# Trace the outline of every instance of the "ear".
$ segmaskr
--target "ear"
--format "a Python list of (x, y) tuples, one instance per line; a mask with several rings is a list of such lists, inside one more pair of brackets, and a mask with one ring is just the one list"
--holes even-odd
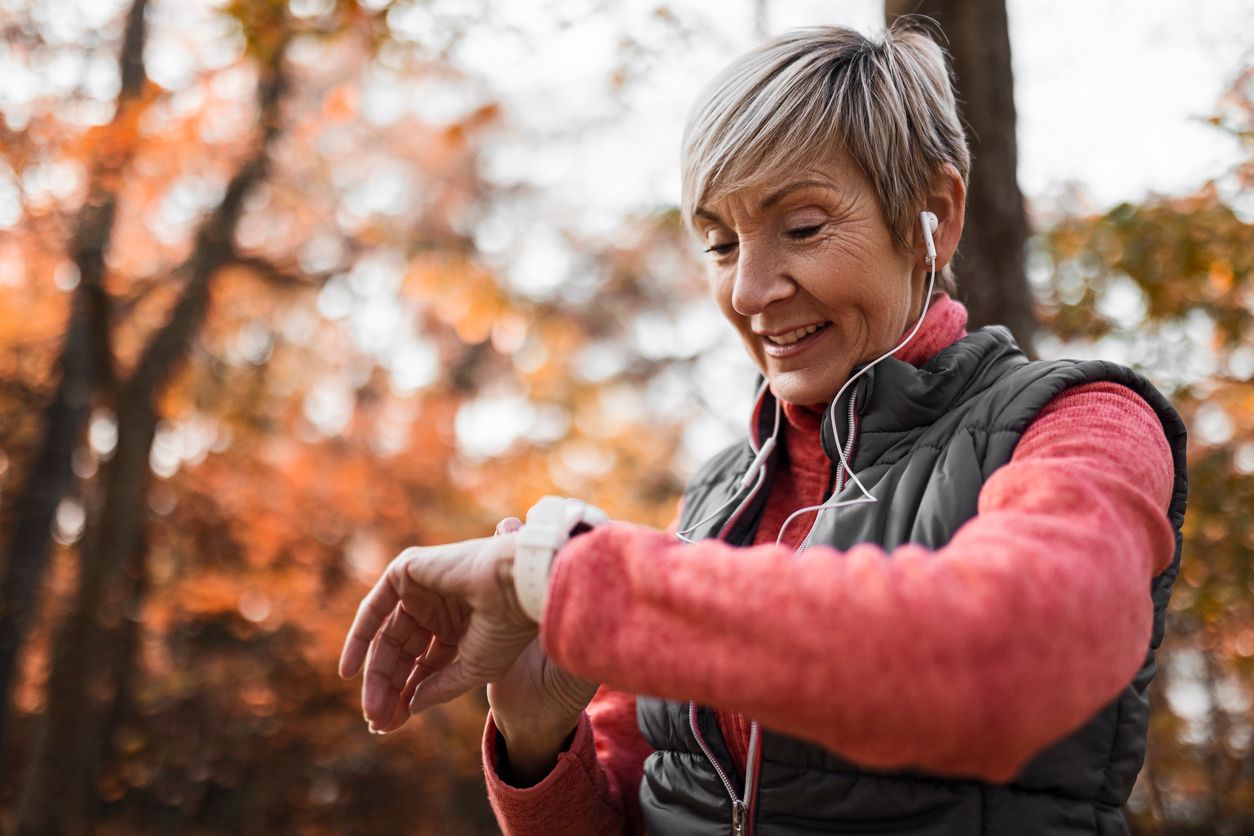
[[(938, 227), (933, 236), (937, 257), (936, 270), (941, 270), (950, 262), (956, 250), (964, 228), (966, 187), (956, 167), (946, 162), (934, 180), (932, 189), (928, 194), (924, 208), (934, 213), (938, 220)], [(927, 269), (926, 250), (921, 231), (916, 223), (914, 248), (917, 266)]]

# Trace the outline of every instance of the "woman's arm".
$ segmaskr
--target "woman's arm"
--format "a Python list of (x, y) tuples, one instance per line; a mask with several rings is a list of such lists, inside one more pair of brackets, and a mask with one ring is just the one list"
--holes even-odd
[(602, 687), (580, 720), (567, 750), (559, 755), (557, 766), (541, 782), (526, 788), (513, 787), (503, 777), (508, 755), (492, 720), (488, 720), (483, 742), (485, 776), (489, 799), (504, 836), (531, 834), (631, 834), (643, 832), (638, 793), (645, 758), (652, 751), (636, 726), (635, 695)]
[[(602, 686), (581, 718), (566, 750), (559, 755), (557, 765), (545, 778), (531, 786), (520, 788), (509, 783), (508, 750), (490, 714), (485, 731), (482, 752), (489, 800), (505, 836), (533, 833), (644, 833), (638, 793), (645, 760), (652, 750), (637, 726), (635, 695)], [(672, 535), (678, 530), (679, 514), (666, 529)]]
[(1152, 625), (1149, 579), (1170, 564), (1175, 540), (1165, 514), (1174, 480), (1170, 452), (1153, 410), (1126, 387), (1092, 384), (1067, 391), (1048, 404), (1020, 441), (1011, 462), (993, 474), (981, 491), (977, 514), (939, 551), (906, 545), (889, 554), (870, 544), (844, 552), (817, 546), (799, 556), (778, 545), (737, 548), (711, 540), (688, 546), (661, 532), (615, 523), (571, 541), (556, 562), (540, 637), (554, 661), (575, 673), (623, 689), (735, 709), (778, 731), (809, 739), (870, 767), (914, 766), (939, 773), (1007, 781), (1039, 750), (1077, 727), (1126, 686), (1144, 659)]

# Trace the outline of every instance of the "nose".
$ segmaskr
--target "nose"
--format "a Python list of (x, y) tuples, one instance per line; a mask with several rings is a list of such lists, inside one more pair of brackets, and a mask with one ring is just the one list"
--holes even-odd
[(788, 297), (795, 292), (796, 285), (787, 273), (783, 261), (771, 247), (741, 240), (739, 248), (731, 301), (733, 309), (742, 316), (751, 317), (761, 313), (774, 302)]

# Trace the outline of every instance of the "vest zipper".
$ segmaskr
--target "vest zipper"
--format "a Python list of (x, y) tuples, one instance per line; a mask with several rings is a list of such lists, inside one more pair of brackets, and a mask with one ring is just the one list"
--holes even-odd
[[(846, 442), (843, 451), (845, 461), (851, 464), (856, 437), (856, 403), (860, 382), (854, 386), (849, 399), (847, 434)], [(820, 513), (816, 511), (814, 519), (806, 536), (796, 550), (796, 554), (802, 553), (809, 547)], [(846, 474), (845, 468), (838, 463), (835, 487), (829, 500), (839, 494), (844, 487)]]
[[(757, 721), (751, 721), (750, 739), (746, 764), (745, 797), (738, 796), (730, 778), (711, 750), (700, 731), (697, 722), (697, 707), (695, 701), (689, 701), (689, 721), (691, 730), (699, 746), (719, 777), (732, 804), (731, 836), (752, 836), (751, 808), (756, 797), (760, 748), (760, 727)], [(740, 501), (720, 527), (716, 537), (721, 540), (726, 540), (727, 535), (738, 520), (743, 510), (759, 492), (764, 481), (759, 477), (750, 489), (748, 494)]]
[(754, 821), (757, 804), (757, 797), (761, 749), (760, 727), (757, 721), (751, 721), (750, 738), (746, 761), (745, 797), (747, 825), (748, 834), (752, 834), (754, 830)]
[(737, 795), (733, 783), (725, 770), (714, 755), (699, 729), (697, 721), (697, 709), (695, 701), (689, 701), (689, 720), (691, 730), (702, 751), (710, 762), (724, 786), (732, 805), (732, 836), (747, 836), (751, 831), (748, 802), (752, 799), (752, 792), (757, 789), (751, 785), (756, 781), (756, 771), (754, 767), (755, 749), (760, 746), (758, 724), (754, 721), (751, 727), (751, 737), (746, 772), (746, 791), (744, 799)]
[(725, 541), (728, 534), (734, 525), (739, 519), (743, 510), (756, 496), (760, 490), (764, 480), (759, 477), (750, 489), (748, 494), (740, 501), (720, 527), (716, 538)]

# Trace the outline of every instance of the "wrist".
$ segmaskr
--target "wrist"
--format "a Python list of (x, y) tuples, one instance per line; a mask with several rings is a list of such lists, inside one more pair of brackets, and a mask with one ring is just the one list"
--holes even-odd
[(543, 781), (555, 768), (562, 753), (568, 750), (578, 727), (578, 720), (571, 724), (542, 730), (535, 728), (533, 723), (523, 722), (516, 727), (494, 712), (493, 721), (497, 730), (496, 750), (497, 756), (497, 773), (505, 782), (517, 788), (527, 788)]

